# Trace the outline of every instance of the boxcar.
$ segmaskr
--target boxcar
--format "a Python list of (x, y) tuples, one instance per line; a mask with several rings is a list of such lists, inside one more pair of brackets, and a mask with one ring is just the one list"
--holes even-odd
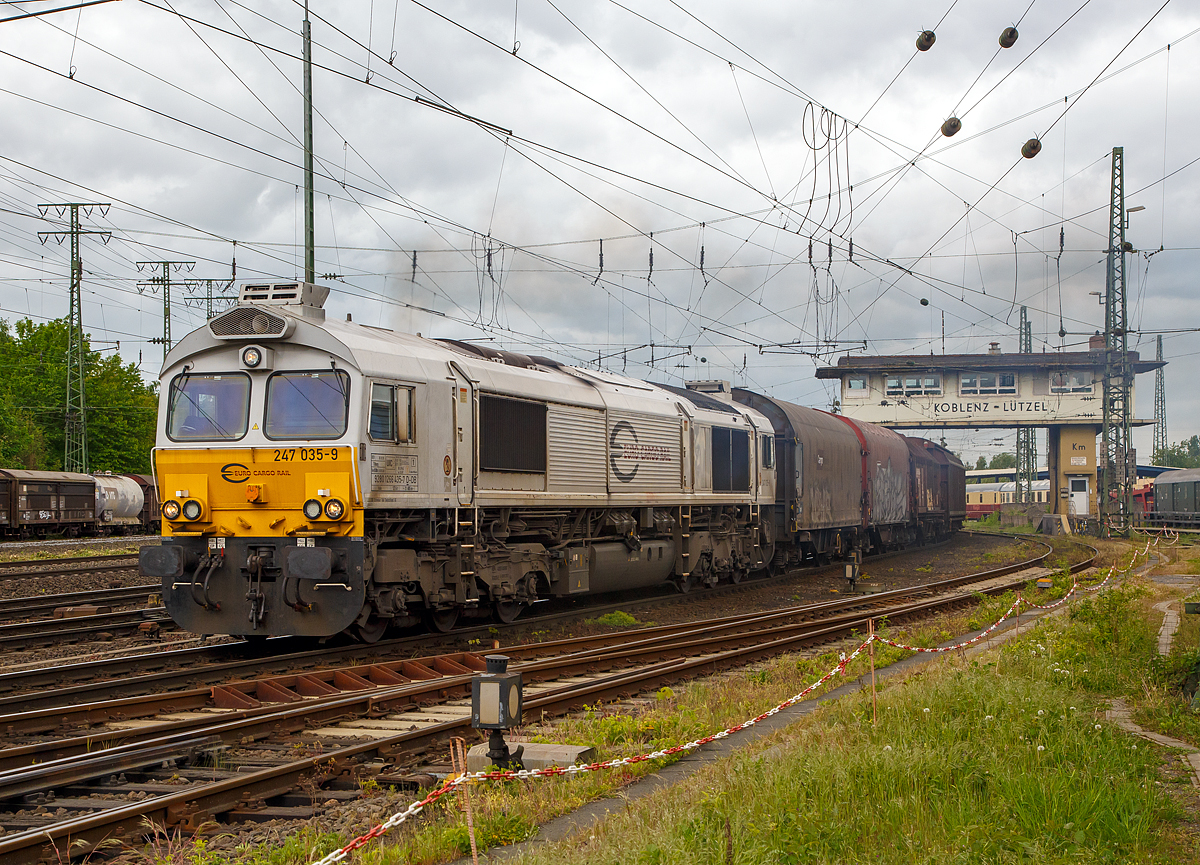
[(80, 473), (35, 471), (15, 469), (2, 469), (0, 477), (8, 480), (8, 506), (9, 516), (8, 533), (24, 537), (37, 536), (60, 532), (72, 536), (90, 532), (94, 526), (96, 517), (96, 483), (92, 476)]

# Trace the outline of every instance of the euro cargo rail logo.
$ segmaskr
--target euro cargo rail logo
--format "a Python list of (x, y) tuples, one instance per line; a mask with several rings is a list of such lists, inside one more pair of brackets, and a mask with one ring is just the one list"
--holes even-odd
[(221, 477), (226, 481), (232, 483), (242, 483), (246, 481), (252, 476), (249, 468), (242, 464), (236, 463), (230, 463), (222, 467), (220, 471)]
[[(637, 475), (641, 462), (670, 462), (671, 456), (668, 447), (640, 444), (635, 430), (628, 421), (619, 421), (613, 427), (610, 437), (610, 467), (615, 477), (623, 483), (632, 482)], [(632, 470), (623, 469), (618, 466), (618, 459), (627, 464), (633, 462)]]

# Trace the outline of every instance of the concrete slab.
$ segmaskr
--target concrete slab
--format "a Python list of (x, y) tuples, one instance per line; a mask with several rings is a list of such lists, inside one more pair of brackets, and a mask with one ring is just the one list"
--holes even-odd
[(1175, 601), (1164, 601), (1154, 605), (1154, 609), (1164, 613), (1164, 619), (1158, 637), (1157, 651), (1160, 656), (1170, 655), (1173, 640), (1180, 623), (1179, 614), (1172, 607)]
[[(578, 763), (592, 763), (595, 758), (594, 749), (588, 746), (565, 745), (548, 743), (519, 743), (524, 749), (521, 759), (526, 769), (541, 769), (557, 766), (563, 767)], [(469, 749), (467, 755), (467, 771), (472, 772), (483, 771), (491, 764), (487, 757), (489, 746), (485, 742)], [(510, 752), (515, 750), (517, 745), (509, 743)]]

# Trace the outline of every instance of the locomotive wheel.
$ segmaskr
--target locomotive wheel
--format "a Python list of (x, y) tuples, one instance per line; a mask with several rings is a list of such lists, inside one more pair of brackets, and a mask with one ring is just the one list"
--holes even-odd
[(526, 605), (515, 601), (497, 601), (494, 605), (494, 609), (496, 617), (499, 621), (505, 624), (511, 624), (520, 614), (524, 610)]
[(692, 574), (680, 578), (674, 582), (675, 587), (680, 594), (688, 594), (696, 584), (696, 577)]
[(368, 617), (365, 623), (352, 625), (352, 631), (355, 638), (364, 644), (372, 644), (377, 642), (382, 638), (388, 627), (388, 620), (373, 615)]
[(440, 633), (447, 633), (453, 628), (457, 621), (459, 614), (458, 608), (449, 608), (451, 609), (433, 610), (428, 611), (427, 617), (430, 627), (434, 630)]

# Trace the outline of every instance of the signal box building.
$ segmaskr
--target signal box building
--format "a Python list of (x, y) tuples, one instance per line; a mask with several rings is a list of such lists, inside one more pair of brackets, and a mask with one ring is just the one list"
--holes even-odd
[[(1092, 338), (1090, 351), (1031, 354), (1002, 354), (996, 342), (985, 355), (844, 356), (833, 366), (816, 370), (818, 379), (838, 379), (841, 383), (841, 411), (848, 416), (896, 429), (1007, 429), (1021, 427), (1045, 427), (1048, 431), (1048, 475), (1051, 481), (1051, 511), (1076, 515), (1096, 514), (1098, 435), (1102, 432), (1104, 356), (1103, 338)], [(1160, 368), (1163, 362), (1141, 360), (1136, 352), (1128, 353), (1135, 375)], [(1134, 426), (1151, 425), (1153, 420), (1132, 420)]]

